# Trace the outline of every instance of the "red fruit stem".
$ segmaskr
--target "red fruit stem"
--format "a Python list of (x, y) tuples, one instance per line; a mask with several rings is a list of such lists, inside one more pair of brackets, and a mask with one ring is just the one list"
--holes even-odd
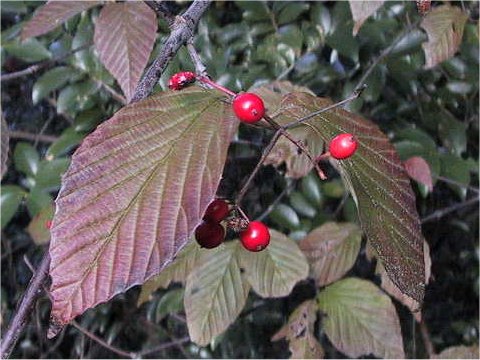
[(216, 83), (207, 77), (203, 76), (197, 76), (197, 79), (200, 81), (213, 87), (233, 97), (237, 95), (236, 93), (232, 91), (227, 88), (220, 85)]

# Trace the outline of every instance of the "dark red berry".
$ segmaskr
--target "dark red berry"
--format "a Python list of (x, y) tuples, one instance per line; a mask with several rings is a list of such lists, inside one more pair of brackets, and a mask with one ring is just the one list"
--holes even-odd
[(179, 90), (183, 88), (187, 85), (196, 81), (196, 77), (195, 73), (187, 71), (183, 71), (185, 72), (180, 72), (173, 75), (171, 77), (169, 80), (169, 84), (168, 85), (170, 89), (175, 90)]
[(195, 237), (198, 244), (202, 247), (210, 249), (219, 246), (223, 241), (225, 237), (225, 230), (219, 223), (215, 222), (211, 222), (205, 221), (198, 226), (195, 231)]
[(234, 112), (239, 119), (240, 120), (247, 123), (254, 123), (260, 120), (264, 116), (265, 112), (265, 107), (263, 101), (260, 97), (255, 94), (251, 93), (241, 93), (234, 98), (232, 103)]
[(329, 151), (331, 156), (336, 159), (345, 159), (351, 157), (355, 152), (358, 146), (358, 144), (355, 138), (352, 134), (344, 133), (346, 134), (341, 134), (334, 137), (331, 141), (329, 147)]
[(207, 208), (207, 209), (203, 218), (205, 221), (216, 222), (220, 222), (225, 219), (228, 215), (230, 211), (228, 204), (225, 200), (219, 199), (217, 199), (212, 202), (211, 202)]
[(252, 221), (246, 230), (240, 233), (240, 239), (243, 246), (248, 250), (253, 252), (257, 252), (262, 250), (266, 248), (270, 241), (270, 233), (268, 227), (259, 221)]

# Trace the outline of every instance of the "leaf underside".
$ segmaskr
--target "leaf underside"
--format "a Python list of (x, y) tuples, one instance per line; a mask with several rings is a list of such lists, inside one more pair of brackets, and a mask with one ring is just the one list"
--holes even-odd
[(86, 310), (161, 272), (173, 259), (190, 238), (217, 190), (230, 141), (238, 125), (230, 106), (218, 92), (203, 90), (197, 87), (191, 87), (180, 92), (164, 92), (123, 108), (86, 138), (73, 156), (71, 165), (63, 178), (62, 187), (56, 201), (56, 210), (52, 229), (50, 274), (52, 279), (51, 292), (53, 302), (49, 337), (54, 336), (62, 326)]
[(79, 13), (99, 4), (100, 4), (100, 1), (48, 1), (45, 5), (41, 6), (35, 13), (31, 19), (27, 22), (22, 30), (21, 36), (21, 40), (45, 34), (54, 29), (70, 18)]
[(94, 41), (95, 47), (101, 61), (118, 82), (128, 101), (132, 98), (141, 75), (147, 63), (155, 42), (157, 29), (157, 21), (155, 13), (146, 5), (142, 2), (123, 2), (121, 3), (110, 3), (104, 6), (101, 11), (95, 26)]
[[(390, 279), (397, 285), (400, 290), (416, 300), (421, 304), (423, 300), (425, 285), (425, 273), (423, 251), (423, 239), (419, 218), (416, 210), (415, 197), (411, 187), (409, 178), (394, 148), (376, 125), (358, 115), (337, 108), (330, 111), (318, 114), (308, 121), (306, 126), (312, 127), (326, 143), (339, 133), (353, 133), (359, 144), (357, 151), (351, 158), (340, 161), (332, 160), (339, 170), (357, 205), (361, 227), (385, 268)], [(281, 124), (286, 124), (333, 104), (329, 99), (315, 97), (306, 93), (292, 93), (284, 97), (281, 106), (283, 113), (275, 119)]]

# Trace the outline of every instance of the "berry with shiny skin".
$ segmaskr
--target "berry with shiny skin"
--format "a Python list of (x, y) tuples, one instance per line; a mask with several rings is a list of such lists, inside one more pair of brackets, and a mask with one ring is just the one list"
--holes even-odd
[(354, 154), (358, 147), (358, 143), (355, 138), (352, 134), (344, 133), (346, 134), (341, 134), (336, 136), (332, 139), (330, 143), (329, 148), (330, 155), (334, 158), (339, 160), (349, 158)]
[(265, 113), (265, 107), (263, 101), (260, 97), (255, 94), (251, 93), (241, 93), (236, 96), (233, 100), (232, 104), (234, 112), (240, 121), (248, 123), (254, 123), (262, 119)]
[(218, 246), (224, 241), (225, 237), (225, 229), (219, 223), (215, 222), (204, 221), (196, 228), (195, 233), (195, 237), (197, 242), (201, 247), (210, 249)]
[(260, 221), (253, 221), (249, 223), (248, 228), (244, 231), (240, 233), (240, 240), (245, 249), (253, 252), (257, 252), (262, 250), (266, 248), (269, 244), (270, 240), (270, 233), (268, 227)]
[(225, 200), (219, 199), (215, 199), (215, 200), (211, 202), (207, 208), (207, 209), (203, 218), (205, 221), (216, 222), (220, 222), (225, 219), (228, 215), (230, 211), (228, 204)]
[(194, 82), (195, 82), (196, 78), (196, 77), (195, 73), (187, 71), (183, 71), (185, 72), (180, 72), (173, 75), (170, 77), (168, 87), (173, 90), (180, 90), (185, 87), (185, 86)]

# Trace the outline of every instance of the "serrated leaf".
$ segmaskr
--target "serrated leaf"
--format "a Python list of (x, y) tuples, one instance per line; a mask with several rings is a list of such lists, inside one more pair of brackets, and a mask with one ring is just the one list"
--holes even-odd
[(289, 347), (292, 359), (319, 359), (323, 358), (324, 354), (323, 350), (320, 344), (313, 334), (314, 330), (314, 324), (316, 320), (316, 305), (314, 300), (307, 300), (294, 310), (294, 312), (289, 316), (288, 323), (284, 326), (272, 337), (271, 341), (277, 341), (285, 337), (289, 342)]
[(56, 210), (52, 230), (50, 275), (52, 279), (51, 294), (53, 299), (52, 320), (49, 336), (53, 336), (64, 325), (87, 309), (107, 300), (161, 272), (175, 257), (191, 236), (216, 192), (221, 176), (229, 144), (238, 124), (229, 104), (224, 103), (224, 94), (191, 87), (180, 92), (163, 92), (123, 108), (86, 138), (72, 157), (72, 163), (62, 180), (62, 187), (56, 201)]
[(313, 276), (316, 282), (317, 286), (324, 286), (338, 280), (348, 272), (354, 264), (358, 255), (360, 248), (362, 236), (360, 228), (356, 224), (350, 223), (343, 223), (327, 222), (309, 233), (299, 244), (300, 248), (306, 256), (311, 266)]
[(406, 170), (408, 175), (414, 180), (426, 186), (430, 192), (433, 190), (433, 183), (430, 168), (428, 164), (422, 157), (415, 156), (411, 157), (404, 162), (404, 166)]
[(455, 346), (447, 348), (439, 354), (432, 357), (434, 359), (478, 359), (480, 356), (478, 343), (470, 346)]
[(289, 295), (296, 283), (304, 279), (308, 276), (308, 265), (307, 260), (296, 243), (280, 232), (270, 229), (271, 238), (269, 246), (265, 250), (255, 253), (249, 252), (242, 248), (240, 252), (240, 263), (245, 272), (245, 276), (255, 292), (262, 297), (280, 297)]
[(356, 36), (360, 28), (367, 19), (372, 15), (383, 5), (384, 1), (360, 1), (356, 0), (354, 1), (350, 0), (349, 3), (352, 14), (353, 19), (355, 23), (353, 30), (353, 36)]
[[(357, 206), (362, 229), (383, 262), (389, 276), (399, 289), (421, 303), (423, 299), (425, 287), (424, 281), (425, 273), (423, 255), (423, 238), (415, 202), (416, 198), (410, 185), (410, 181), (398, 156), (388, 139), (376, 125), (357, 115), (338, 108), (319, 114), (307, 121), (309, 127), (313, 127), (326, 143), (339, 133), (354, 133), (359, 143), (357, 151), (352, 157), (341, 161), (331, 160), (338, 168), (347, 187), (351, 192)], [(301, 118), (332, 104), (331, 100), (324, 98), (317, 98), (306, 93), (292, 93), (282, 100), (283, 113), (275, 119), (282, 125)]]
[(3, 175), (5, 174), (8, 168), (7, 163), (8, 159), (9, 147), (9, 140), (8, 127), (6, 122), (2, 115), (0, 119), (1, 123), (1, 127), (0, 134), (1, 138), (0, 169), (0, 178), (3, 179)]
[(50, 240), (50, 229), (51, 221), (53, 217), (55, 207), (53, 203), (52, 204), (44, 208), (36, 215), (32, 219), (27, 227), (27, 231), (36, 245), (42, 245), (47, 244)]
[(152, 293), (161, 288), (167, 288), (171, 282), (176, 282), (185, 283), (188, 275), (193, 270), (200, 255), (207, 250), (200, 247), (196, 241), (190, 241), (179, 253), (169, 266), (167, 266), (160, 274), (153, 277), (148, 280), (142, 285), (141, 290), (137, 304), (138, 307), (149, 300)]
[(425, 68), (428, 69), (452, 57), (456, 52), (460, 46), (463, 34), (464, 26), (468, 18), (467, 14), (463, 12), (460, 8), (448, 5), (442, 5), (433, 8), (425, 17), (422, 21), (420, 25), (427, 32), (428, 40), (426, 43), (422, 44), (425, 54), (426, 61)]
[(372, 354), (377, 357), (384, 358), (405, 358), (399, 320), (394, 306), (389, 297), (371, 282), (355, 278), (348, 278), (339, 281), (327, 287), (317, 297), (319, 309), (326, 315), (322, 320), (324, 330), (329, 339), (336, 348), (350, 357), (355, 358), (364, 355)]
[(41, 6), (35, 13), (31, 19), (25, 24), (21, 34), (21, 41), (31, 37), (42, 35), (52, 30), (73, 16), (96, 5), (100, 4), (100, 1), (48, 1), (45, 5)]
[(128, 101), (132, 98), (141, 75), (147, 63), (155, 41), (157, 29), (157, 21), (155, 13), (144, 2), (124, 2), (120, 3), (109, 3), (103, 7), (95, 25), (94, 43), (100, 59), (107, 69), (113, 75), (120, 85)]
[(245, 304), (250, 287), (240, 270), (238, 255), (241, 245), (237, 242), (230, 242), (202, 254), (192, 273), (188, 276), (186, 285), (184, 302), (188, 328), (191, 340), (201, 346), (205, 346), (216, 336), (224, 332), (240, 313)]

